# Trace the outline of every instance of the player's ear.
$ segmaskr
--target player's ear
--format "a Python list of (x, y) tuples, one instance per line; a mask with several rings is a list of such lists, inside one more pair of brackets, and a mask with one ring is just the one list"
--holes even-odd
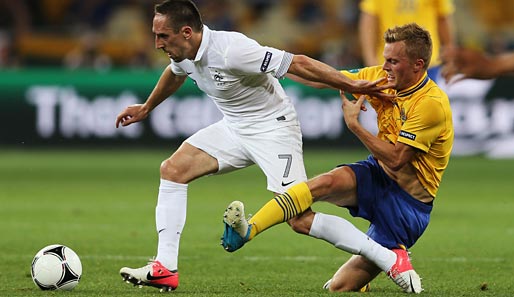
[(423, 59), (417, 59), (414, 64), (415, 73), (416, 72), (422, 71), (425, 65), (425, 63)]
[(191, 38), (193, 31), (191, 27), (189, 26), (183, 26), (180, 31), (181, 31), (182, 36), (187, 40)]

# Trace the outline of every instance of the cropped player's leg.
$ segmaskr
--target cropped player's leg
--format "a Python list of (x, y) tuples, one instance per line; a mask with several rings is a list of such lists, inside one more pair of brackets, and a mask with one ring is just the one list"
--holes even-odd
[[(295, 185), (287, 190), (284, 194), (278, 195), (267, 203), (246, 223), (243, 212), (242, 202), (234, 201), (225, 212), (225, 230), (222, 240), (222, 245), (227, 251), (232, 252), (242, 247), (244, 243), (254, 238), (256, 235), (272, 226), (289, 220), (309, 209), (314, 201), (326, 201), (334, 203), (333, 201), (344, 201), (340, 197), (348, 197), (353, 198), (355, 195), (355, 179), (351, 170), (346, 168), (337, 168), (329, 172), (318, 176), (306, 182)], [(349, 200), (344, 202), (348, 204), (353, 202)], [(227, 220), (228, 217), (233, 220)]]
[(156, 223), (159, 234), (159, 238), (158, 253), (156, 259), (160, 261), (163, 265), (173, 270), (177, 269), (178, 248), (181, 234), (185, 223), (187, 207), (187, 187), (188, 183), (201, 176), (218, 171), (218, 163), (214, 158), (203, 151), (187, 143), (183, 143), (175, 153), (161, 164), (161, 184), (159, 190), (158, 203), (156, 209)]
[[(361, 231), (348, 221), (340, 217), (320, 213), (316, 213), (313, 217), (309, 235), (326, 241), (338, 248), (356, 255), (361, 255), (378, 267), (383, 271), (403, 290), (408, 293), (420, 293), (422, 290), (420, 277), (414, 270), (411, 264), (407, 251), (403, 249), (395, 249), (391, 250), (380, 245)], [(356, 290), (362, 287), (360, 278), (354, 278), (350, 281), (344, 280), (342, 288), (337, 290)], [(369, 273), (375, 271), (367, 266), (362, 264)], [(366, 280), (367, 276), (362, 278)]]
[[(292, 126), (284, 127), (249, 138), (241, 137), (248, 153), (265, 174), (267, 178), (267, 189), (275, 193), (281, 193), (261, 208), (248, 222), (245, 217), (243, 203), (239, 201), (233, 201), (227, 208), (224, 214), (224, 221), (225, 229), (222, 239), (222, 245), (226, 250), (231, 252), (238, 249), (257, 234), (274, 225), (286, 221), (307, 209), (312, 203), (312, 196), (305, 182), (307, 178), (304, 167), (302, 152), (302, 139), (299, 126)], [(285, 188), (292, 184), (291, 188)]]
[[(332, 244), (338, 248), (355, 255), (363, 255), (383, 271), (388, 272), (395, 263), (397, 257), (394, 252), (382, 246), (374, 241), (348, 221), (342, 218), (335, 216), (321, 213), (317, 213), (307, 210), (306, 212), (294, 218), (288, 222), (296, 232), (324, 240)], [(369, 290), (368, 277), (359, 277), (347, 282), (339, 291), (364, 291)], [(323, 287), (330, 289), (332, 279)], [(365, 270), (372, 271), (370, 269)]]
[[(341, 270), (341, 274), (337, 280), (331, 279), (324, 285), (324, 289), (329, 289), (333, 291), (359, 291), (364, 292), (369, 290), (369, 283), (375, 276), (375, 267), (384, 272), (399, 286), (406, 292), (413, 293), (417, 293), (421, 292), (421, 283), (419, 277), (412, 267), (408, 254), (405, 250), (398, 249), (390, 250), (377, 243), (349, 222), (342, 218), (336, 216), (317, 213), (308, 210), (288, 222), (296, 232), (309, 235), (316, 238), (322, 239), (347, 252), (365, 257), (372, 265), (368, 265), (367, 262), (357, 265), (361, 268), (350, 268), (355, 266), (350, 266), (351, 262), (345, 266), (352, 273), (342, 274), (345, 270)], [(343, 276), (348, 274), (348, 279)]]
[(163, 290), (174, 290), (178, 285), (178, 255), (180, 238), (186, 219), (187, 197), (187, 184), (196, 178), (218, 170), (217, 160), (201, 150), (187, 143), (183, 143), (177, 151), (168, 159), (162, 162), (160, 170), (161, 178), (156, 209), (156, 226), (158, 234), (158, 245), (156, 258), (145, 267), (134, 269), (125, 267), (121, 269), (120, 273), (126, 281), (139, 285), (147, 285), (157, 287)]
[[(412, 230), (421, 230), (420, 233), (412, 232), (414, 238), (420, 235), (426, 226), (426, 213), (420, 209), (430, 208), (409, 197), (401, 196), (402, 191), (398, 192), (389, 186), (378, 186), (373, 180), (382, 180), (379, 176), (380, 172), (374, 171), (372, 162), (364, 161), (335, 169), (332, 173), (336, 176), (335, 181), (335, 189), (345, 189), (338, 184), (346, 176), (347, 180), (357, 179), (361, 190), (357, 197), (357, 192), (347, 191), (342, 196), (331, 196), (329, 201), (337, 205), (349, 207), (351, 214), (371, 221), (370, 235), (365, 234), (356, 228), (350, 223), (342, 218), (318, 213), (312, 220), (310, 235), (327, 241), (339, 248), (354, 254), (363, 256), (383, 271), (399, 286), (407, 293), (418, 293), (422, 291), (420, 278), (412, 267), (407, 251), (403, 249), (395, 248), (402, 239), (409, 236), (404, 235)], [(401, 209), (394, 208), (400, 201), (404, 203)], [(380, 244), (371, 239), (371, 237), (379, 239)], [(411, 246), (413, 242), (407, 241), (406, 245)], [(352, 286), (344, 286), (345, 290)], [(417, 216), (411, 216), (414, 212)], [(391, 250), (385, 246), (394, 248)]]

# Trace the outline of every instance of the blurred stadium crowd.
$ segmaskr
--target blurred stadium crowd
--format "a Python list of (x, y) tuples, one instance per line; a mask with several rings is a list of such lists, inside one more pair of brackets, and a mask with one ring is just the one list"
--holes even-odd
[[(153, 48), (153, 36), (151, 30), (151, 22), (153, 15), (153, 6), (157, 0), (0, 0), (0, 68), (43, 66), (61, 66), (73, 69), (86, 67), (105, 70), (115, 67), (146, 68), (159, 68), (168, 63), (167, 57)], [(357, 33), (357, 26), (359, 15), (359, 0), (196, 0), (205, 22), (212, 29), (241, 31), (262, 44), (284, 49), (293, 53), (303, 53), (323, 61), (337, 68), (349, 68), (361, 66), (362, 62)], [(455, 0), (456, 9), (454, 20), (458, 43), (462, 45), (481, 49), (493, 53), (514, 49), (514, 0)]]

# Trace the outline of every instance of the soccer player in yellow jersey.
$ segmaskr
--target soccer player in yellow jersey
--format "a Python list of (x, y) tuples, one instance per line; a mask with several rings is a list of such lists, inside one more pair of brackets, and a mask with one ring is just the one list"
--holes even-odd
[[(375, 79), (384, 77), (395, 87), (387, 92), (397, 94), (395, 99), (366, 98), (377, 113), (378, 135), (371, 134), (358, 121), (359, 114), (364, 108), (364, 95), (351, 101), (342, 96), (344, 119), (348, 127), (360, 140), (371, 153), (366, 160), (345, 164), (309, 180), (293, 186), (267, 203), (249, 221), (244, 218), (244, 205), (238, 201), (231, 202), (224, 215), (225, 231), (222, 238), (222, 244), (227, 251), (235, 251), (262, 231), (281, 222), (288, 222), (296, 232), (322, 239), (353, 255), (334, 275), (324, 287), (332, 291), (358, 291), (383, 271), (407, 293), (418, 293), (422, 291), (420, 277), (413, 269), (407, 251), (420, 237), (428, 225), (433, 201), (436, 196), (444, 171), (449, 161), (454, 135), (450, 105), (447, 95), (427, 76), (432, 46), (429, 32), (414, 23), (389, 29), (385, 32), (384, 65), (343, 72), (354, 79)], [(365, 234), (343, 218), (312, 211), (310, 206), (317, 201), (329, 202), (349, 209), (351, 215), (371, 221), (369, 229)]]
[(428, 72), (430, 78), (435, 79), (440, 65), (440, 49), (443, 47), (453, 47), (455, 41), (452, 16), (455, 10), (453, 0), (390, 0), (386, 1), (380, 0), (362, 0), (359, 4), (360, 11), (359, 26), (359, 35), (364, 62), (366, 66), (371, 66), (378, 65), (384, 62), (382, 55), (384, 44), (381, 34), (388, 28), (409, 23), (415, 22), (430, 32), (432, 37), (433, 47), (432, 56)]

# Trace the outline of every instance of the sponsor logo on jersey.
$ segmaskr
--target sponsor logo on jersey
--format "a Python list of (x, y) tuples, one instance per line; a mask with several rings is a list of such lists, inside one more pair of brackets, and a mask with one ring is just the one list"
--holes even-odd
[(272, 53), (268, 51), (267, 51), (264, 58), (260, 68), (261, 72), (265, 72), (266, 71), (268, 67), (272, 57)]
[(411, 140), (415, 140), (416, 139), (416, 135), (405, 131), (401, 130), (399, 134), (399, 136), (404, 137)]

